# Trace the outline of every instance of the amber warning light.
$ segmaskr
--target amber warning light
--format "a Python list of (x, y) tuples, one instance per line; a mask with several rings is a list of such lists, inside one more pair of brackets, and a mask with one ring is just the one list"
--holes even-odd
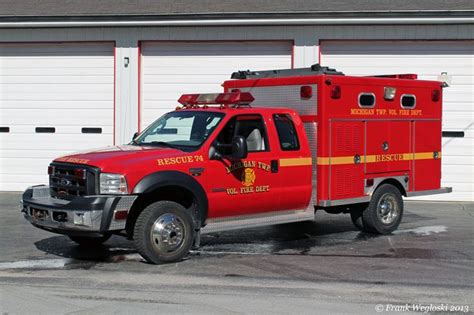
[(183, 94), (178, 100), (179, 103), (187, 107), (189, 106), (206, 105), (212, 105), (216, 104), (221, 105), (247, 105), (254, 101), (254, 97), (248, 92), (233, 92), (229, 93), (220, 93), (198, 94)]

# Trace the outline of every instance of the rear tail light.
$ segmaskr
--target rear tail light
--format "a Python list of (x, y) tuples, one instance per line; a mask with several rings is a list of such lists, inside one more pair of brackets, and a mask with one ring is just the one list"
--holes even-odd
[(54, 170), (55, 170), (54, 166), (48, 166), (48, 175), (53, 175), (54, 174)]
[(339, 99), (341, 96), (341, 90), (340, 86), (333, 86), (331, 90), (331, 98), (335, 99)]

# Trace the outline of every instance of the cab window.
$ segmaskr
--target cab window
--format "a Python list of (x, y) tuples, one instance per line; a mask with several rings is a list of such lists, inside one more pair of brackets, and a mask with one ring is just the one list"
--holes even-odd
[(248, 152), (257, 152), (268, 151), (268, 139), (267, 134), (263, 120), (260, 115), (240, 115), (231, 119), (221, 131), (216, 139), (218, 151), (223, 155), (231, 155), (232, 145), (231, 147), (233, 136), (243, 136), (247, 143)]
[(281, 149), (284, 151), (295, 151), (300, 149), (298, 138), (295, 127), (290, 115), (286, 114), (274, 114), (273, 117), (279, 140)]

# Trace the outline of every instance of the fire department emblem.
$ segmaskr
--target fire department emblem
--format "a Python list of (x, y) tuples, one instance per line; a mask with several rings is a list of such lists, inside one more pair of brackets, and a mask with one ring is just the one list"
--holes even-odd
[(242, 184), (247, 187), (253, 185), (255, 181), (256, 177), (254, 170), (255, 169), (249, 168), (245, 168), (242, 174)]

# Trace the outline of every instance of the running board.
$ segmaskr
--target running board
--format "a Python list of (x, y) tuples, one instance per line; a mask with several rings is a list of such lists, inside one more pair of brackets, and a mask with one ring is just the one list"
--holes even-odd
[(286, 223), (315, 220), (314, 219), (315, 212), (313, 207), (311, 206), (303, 210), (295, 210), (287, 211), (271, 212), (255, 215), (249, 215), (237, 216), (206, 220), (207, 225), (201, 229), (201, 234), (205, 234), (217, 232), (233, 230), (251, 228)]

